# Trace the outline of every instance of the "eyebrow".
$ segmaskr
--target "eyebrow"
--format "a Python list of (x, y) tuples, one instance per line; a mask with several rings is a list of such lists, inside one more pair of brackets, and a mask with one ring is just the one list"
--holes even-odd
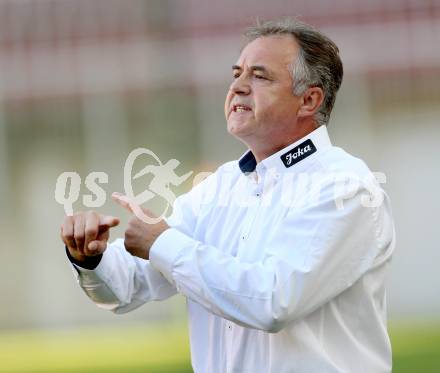
[[(252, 72), (256, 71), (260, 71), (264, 73), (271, 75), (271, 73), (265, 66), (261, 65), (253, 65), (255, 66), (251, 66), (250, 69)], [(242, 70), (242, 68), (241, 67), (237, 65), (233, 65), (232, 68), (232, 70)]]

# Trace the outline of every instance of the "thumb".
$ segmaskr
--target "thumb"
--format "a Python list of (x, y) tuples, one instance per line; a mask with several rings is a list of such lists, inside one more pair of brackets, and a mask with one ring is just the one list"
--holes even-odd
[(93, 256), (101, 254), (104, 252), (107, 246), (107, 242), (106, 241), (94, 240), (89, 243), (87, 249), (87, 254), (89, 254), (89, 256)]
[(120, 221), (119, 218), (111, 216), (101, 216), (100, 219), (99, 224), (100, 228), (102, 227), (111, 228), (116, 226), (119, 225)]

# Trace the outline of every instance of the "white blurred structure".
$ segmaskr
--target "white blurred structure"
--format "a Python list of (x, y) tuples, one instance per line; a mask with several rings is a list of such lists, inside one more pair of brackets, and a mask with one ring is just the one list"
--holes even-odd
[[(393, 202), (397, 226), (398, 244), (390, 280), (390, 316), (414, 318), (439, 315), (440, 309), (440, 279), (437, 268), (439, 254), (435, 224), (440, 205), (437, 194), (440, 189), (440, 152), (436, 143), (440, 138), (440, 1), (411, 0), (276, 1), (228, 0), (220, 2), (197, 0), (1, 0), (0, 8), (0, 232), (2, 237), (0, 287), (4, 301), (0, 316), (0, 327), (60, 325), (93, 321), (115, 322), (116, 318), (94, 308), (75, 286), (57, 234), (64, 210), (54, 200), (55, 181), (60, 172), (74, 170), (84, 176), (92, 170), (106, 171), (110, 176), (109, 192), (122, 187), (122, 168), (126, 155), (136, 146), (151, 147), (165, 159), (178, 158), (187, 169), (210, 167), (240, 155), (243, 148), (226, 134), (222, 110), (225, 91), (230, 79), (230, 66), (234, 63), (243, 42), (241, 33), (257, 16), (266, 19), (295, 15), (322, 29), (339, 45), (345, 69), (345, 78), (330, 125), (335, 143), (366, 160), (373, 170), (385, 172), (388, 180), (386, 188)], [(138, 319), (179, 317), (180, 300), (158, 305), (151, 305), (125, 318)], [(102, 211), (124, 214), (108, 202)]]

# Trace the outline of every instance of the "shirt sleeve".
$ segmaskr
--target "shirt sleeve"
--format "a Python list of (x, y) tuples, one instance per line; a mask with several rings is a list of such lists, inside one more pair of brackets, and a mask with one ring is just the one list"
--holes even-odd
[[(213, 246), (207, 245), (178, 230), (171, 228), (160, 235), (150, 250), (150, 261), (182, 294), (201, 305), (209, 311), (244, 326), (276, 333), (289, 323), (310, 313), (348, 288), (370, 269), (386, 261), (390, 256), (393, 237), (389, 226), (392, 222), (386, 199), (380, 207), (364, 207), (362, 202), (368, 193), (367, 189), (360, 189), (355, 192), (347, 190), (340, 195), (331, 183), (323, 187), (317, 201), (300, 208), (290, 209), (283, 223), (278, 226), (272, 240), (264, 247), (258, 248), (266, 253), (261, 261), (252, 263), (241, 261), (239, 257), (232, 256)], [(335, 206), (335, 199), (344, 200), (343, 209)]]
[(149, 301), (165, 299), (177, 293), (175, 287), (164, 278), (162, 274), (152, 267), (149, 261), (131, 255), (125, 249), (123, 239), (117, 239), (107, 247), (95, 269), (89, 269), (83, 268), (73, 262), (74, 272), (79, 284), (89, 298), (93, 301), (100, 307), (118, 313), (124, 313), (134, 309)]
[[(163, 300), (177, 293), (174, 283), (169, 281), (147, 260), (133, 256), (125, 250), (123, 239), (119, 239), (108, 245), (102, 256), (91, 257), (82, 267), (67, 253), (74, 269), (74, 273), (79, 284), (89, 298), (95, 302), (99, 307), (110, 310), (116, 313), (124, 313), (132, 310), (149, 301)], [(173, 207), (173, 213), (169, 218), (165, 219), (170, 227), (192, 237), (196, 226), (197, 216), (203, 213), (203, 208), (208, 204), (204, 200), (204, 192), (212, 188), (212, 184), (216, 182), (216, 178), (213, 174), (196, 186), (189, 192), (177, 198)]]

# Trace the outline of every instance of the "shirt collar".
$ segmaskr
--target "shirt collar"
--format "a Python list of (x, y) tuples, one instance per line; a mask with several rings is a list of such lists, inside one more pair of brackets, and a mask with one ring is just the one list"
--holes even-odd
[[(331, 146), (331, 142), (325, 125), (321, 125), (316, 129), (300, 139), (261, 161), (258, 165), (258, 168), (263, 167), (267, 169), (274, 169), (279, 172), (284, 172), (287, 170), (294, 169), (306, 159), (313, 154)], [(251, 150), (248, 150), (239, 160), (238, 162), (240, 170), (244, 173), (249, 173), (254, 171), (257, 169), (257, 162)]]

